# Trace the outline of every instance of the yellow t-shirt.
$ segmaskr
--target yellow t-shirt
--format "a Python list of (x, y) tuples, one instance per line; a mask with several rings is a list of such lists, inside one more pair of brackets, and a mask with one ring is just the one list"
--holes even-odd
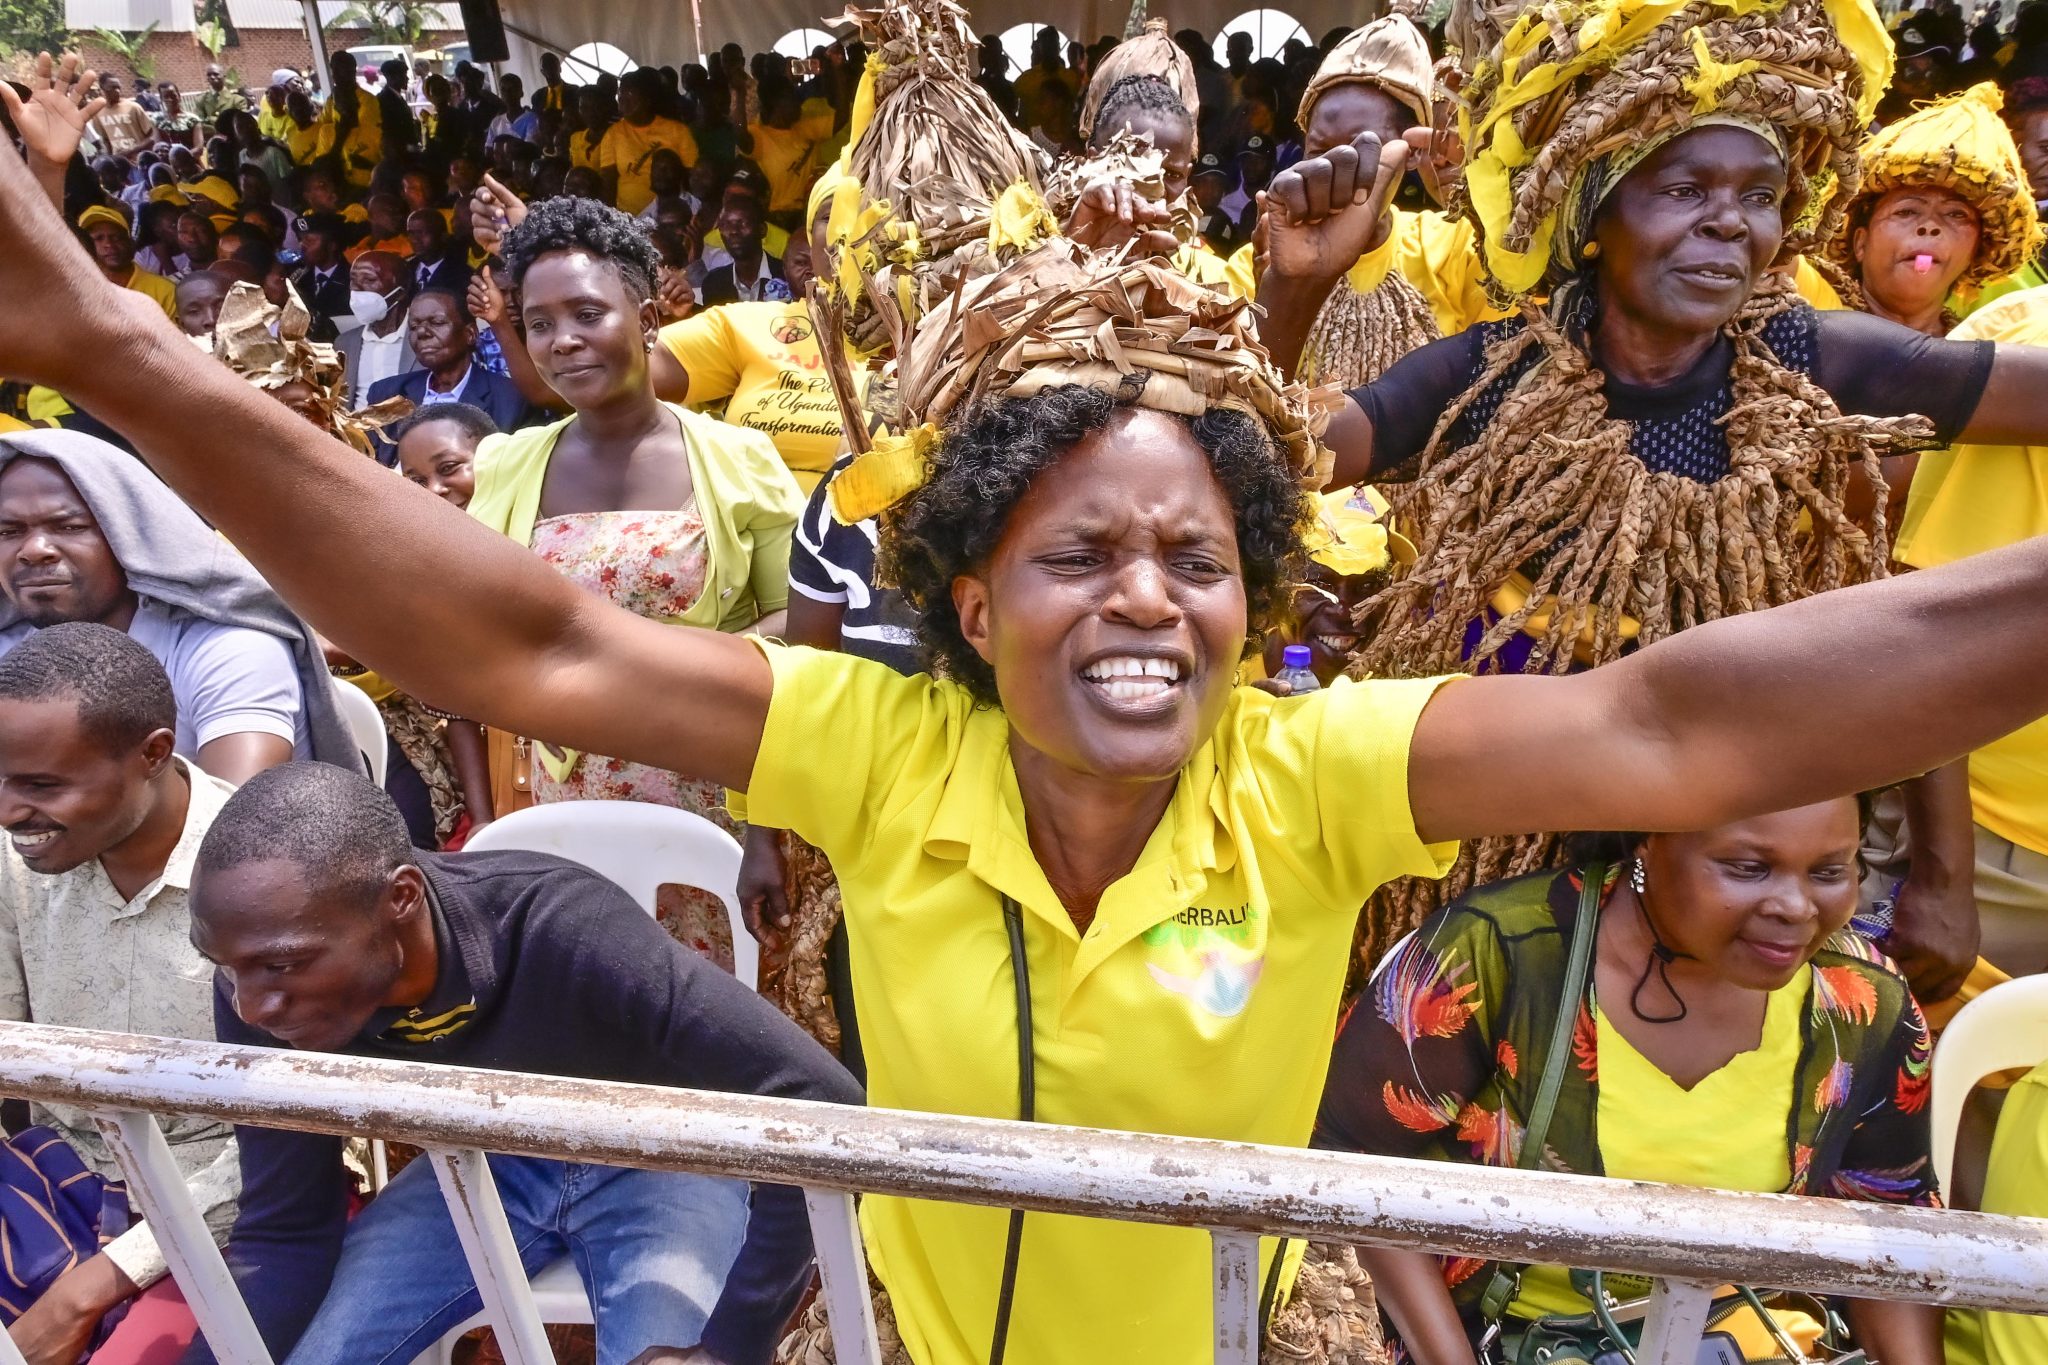
[[(2048, 1219), (2048, 1062), (2032, 1070), (2009, 1092), (1997, 1123), (1982, 1200), (1983, 1212)], [(1947, 1314), (1946, 1359), (1950, 1365), (2039, 1365), (2048, 1359), (2048, 1317), (1953, 1309)]]
[[(1595, 1007), (1599, 1080), (1596, 1125), (1601, 1166), (1607, 1177), (1757, 1193), (1783, 1192), (1792, 1182), (1786, 1137), (1801, 1043), (1801, 1020), (1811, 990), (1811, 967), (1769, 996), (1758, 1048), (1738, 1055), (1687, 1091), (1642, 1054), (1616, 1029), (1605, 1011)], [(1590, 1303), (1572, 1287), (1566, 1268), (1534, 1265), (1524, 1272), (1520, 1293), (1510, 1307), (1518, 1317), (1590, 1313)]]
[(804, 102), (801, 116), (788, 130), (757, 122), (748, 126), (753, 142), (753, 158), (769, 182), (770, 194), (768, 209), (772, 212), (801, 211), (817, 166), (812, 153), (833, 132), (834, 110), (828, 102), (814, 98)]
[[(357, 88), (358, 114), (356, 124), (341, 147), (343, 169), (349, 182), (358, 187), (368, 187), (371, 179), (371, 167), (382, 158), (381, 109), (373, 95)], [(322, 109), (316, 125), (324, 130), (321, 139), (322, 150), (333, 147), (339, 132), (339, 94)], [(294, 160), (300, 160), (294, 146)]]
[(283, 139), (295, 164), (303, 166), (313, 162), (331, 150), (335, 129), (333, 124), (320, 122), (301, 128), (294, 122)]
[(1830, 281), (1819, 272), (1808, 257), (1801, 255), (1796, 260), (1793, 277), (1795, 289), (1799, 296), (1817, 311), (1846, 311), (1848, 307)]
[(807, 497), (840, 454), (844, 427), (806, 304), (743, 302), (713, 308), (661, 329), (660, 338), (689, 376), (688, 402), (699, 407), (725, 399), (724, 421), (768, 436)]
[(645, 125), (634, 125), (622, 119), (612, 123), (599, 144), (598, 169), (615, 169), (618, 175), (617, 208), (635, 215), (653, 201), (649, 163), (654, 152), (664, 148), (676, 151), (686, 168), (694, 166), (699, 152), (689, 128), (675, 120), (657, 116)]
[[(2048, 532), (2048, 446), (2008, 447), (1962, 445), (1922, 456), (1911, 487), (1895, 557), (1916, 567), (1932, 567)], [(2048, 853), (2048, 720), (2038, 720), (1973, 752), (1968, 762), (1975, 821), (2001, 836), (2034, 851)], [(2048, 343), (2048, 286), (2006, 295), (1967, 317), (1950, 335), (1950, 340), (1990, 340), (2001, 343), (2037, 345)]]
[(573, 167), (584, 167), (595, 170), (600, 168), (598, 143), (592, 139), (587, 131), (580, 130), (569, 135), (569, 155)]
[[(1215, 733), (1184, 767), (1169, 805), (1131, 872), (1107, 888), (1086, 935), (1078, 934), (1031, 851), (1002, 711), (977, 707), (963, 687), (856, 658), (761, 642), (776, 681), (748, 796), (752, 816), (821, 847), (839, 876), (873, 1106), (1008, 1118), (1017, 1115), (1017, 1019), (1001, 894), (1021, 903), (1035, 1013), (1036, 1116), (1042, 1121), (1299, 1146), (1307, 1143), (1326, 1073), (1357, 908), (1374, 887), (1398, 875), (1441, 876), (1457, 847), (1424, 845), (1415, 832), (1407, 788), (1409, 744), (1419, 713), (1442, 680), (1341, 682), (1310, 697), (1281, 699), (1248, 687), (1235, 690)], [(1183, 1365), (1211, 1354), (1211, 1247), (1202, 1231), (1032, 1213), (1025, 1229), (1008, 1357), (1038, 1365)], [(861, 1210), (868, 1253), (891, 1297), (907, 1348), (924, 1365), (982, 1365), (989, 1346), (1008, 1215), (1000, 1209), (869, 1196)], [(820, 754), (830, 752), (830, 781), (821, 780)]]
[(1176, 270), (1202, 284), (1223, 286), (1238, 294), (1244, 294), (1231, 270), (1228, 261), (1200, 242), (1182, 245), (1171, 260)]
[[(1396, 208), (1388, 238), (1357, 261), (1346, 277), (1354, 290), (1362, 294), (1378, 288), (1390, 270), (1397, 269), (1427, 300), (1443, 336), (1454, 335), (1477, 323), (1506, 316), (1487, 299), (1475, 235), (1469, 223), (1434, 211), (1413, 212)], [(1233, 287), (1246, 297), (1255, 297), (1256, 285), (1253, 247), (1249, 242), (1232, 255), (1227, 265)]]
[(171, 280), (144, 269), (138, 265), (133, 267), (125, 287), (150, 297), (163, 309), (167, 317), (176, 318), (177, 310), (174, 284)]
[(263, 136), (285, 143), (295, 127), (295, 121), (287, 110), (272, 111), (267, 101), (260, 103), (257, 119), (259, 130)]

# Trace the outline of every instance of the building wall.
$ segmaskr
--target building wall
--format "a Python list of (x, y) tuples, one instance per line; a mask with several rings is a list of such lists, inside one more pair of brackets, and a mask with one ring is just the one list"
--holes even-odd
[[(268, 85), (271, 72), (283, 66), (306, 70), (314, 61), (311, 48), (303, 29), (241, 28), (239, 44), (222, 49), (221, 66), (238, 72), (243, 84), (258, 95)], [(189, 95), (204, 89), (204, 72), (211, 59), (189, 34), (157, 32), (150, 37), (144, 52), (153, 62), (156, 81), (172, 80)], [(125, 81), (134, 76), (123, 59), (114, 56), (89, 31), (75, 34), (83, 59), (96, 70), (110, 70)], [(328, 53), (367, 43), (367, 34), (358, 29), (326, 33)], [(423, 45), (431, 47), (464, 40), (460, 29), (429, 32)]]

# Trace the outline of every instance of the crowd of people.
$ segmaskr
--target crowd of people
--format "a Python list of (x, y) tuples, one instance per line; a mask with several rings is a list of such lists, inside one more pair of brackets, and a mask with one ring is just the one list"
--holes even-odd
[[(1946, 1192), (1929, 1156), (1930, 1019), (2048, 961), (2048, 322), (2048, 0), (1968, 17), (1950, 0), (1885, 20), (1864, 0), (1596, 0), (1543, 8), (1459, 3), (1435, 30), (1400, 12), (1265, 56), (1161, 21), (1084, 47), (1043, 28), (1022, 71), (945, 0), (890, 0), (805, 62), (743, 51), (571, 85), (551, 53), (536, 84), (331, 57), (326, 101), (286, 70), (264, 92), (138, 99), (64, 55), (0, 92), (12, 138), (0, 162), (0, 617), (0, 1018), (232, 1043), (1840, 1199), (2048, 1216), (2048, 1063), (1985, 1105), (1989, 1154)], [(493, 1156), (512, 1234), (530, 1269), (571, 1258), (592, 1300), (601, 1365), (762, 1365), (830, 1359), (802, 1198), (780, 1185)], [(297, 1363), (415, 1359), (481, 1304), (427, 1162), (363, 1189), (339, 1138), (181, 1119), (170, 1147), (275, 1358)], [(874, 1196), (860, 1213), (890, 1365), (1207, 1359), (1211, 1253), (1201, 1232)], [(0, 1145), (1, 1320), (30, 1365), (202, 1365), (213, 1358), (106, 1143), (83, 1110), (37, 1105)], [(1261, 1313), (1275, 1359), (1489, 1365), (1623, 1350), (1639, 1283), (1559, 1267), (1267, 1241)], [(722, 902), (665, 886), (651, 917), (613, 884), (561, 858), (464, 849), (476, 831), (529, 804), (650, 801), (716, 822), (744, 847), (738, 894), (763, 957), (759, 992), (740, 986)], [(2048, 1319), (1742, 1291), (1716, 1300), (1722, 1359), (2021, 1365), (2048, 1359)], [(366, 693), (388, 732), (375, 784), (336, 689)]]

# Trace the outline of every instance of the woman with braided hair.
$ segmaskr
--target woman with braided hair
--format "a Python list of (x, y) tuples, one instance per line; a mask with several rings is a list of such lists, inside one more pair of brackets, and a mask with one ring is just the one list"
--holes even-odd
[[(1399, 479), (1394, 509), (1417, 545), (1417, 562), (1367, 607), (1363, 671), (1394, 676), (1445, 671), (1556, 673), (1603, 663), (1690, 626), (1885, 575), (1887, 534), (1881, 518), (1851, 516), (1849, 491), (1858, 474), (1881, 487), (1880, 455), (1952, 438), (2025, 441), (2048, 429), (2048, 357), (2030, 349), (1944, 342), (1859, 313), (1813, 313), (1772, 265), (1835, 235), (1868, 112), (1888, 77), (1889, 50), (1875, 15), (1861, 0), (1797, 0), (1739, 7), (1710, 0), (1599, 0), (1578, 8), (1529, 10), (1496, 37), (1462, 90), (1469, 207), (1492, 283), (1521, 313), (1420, 349), (1338, 407), (1326, 431), (1338, 482)], [(1378, 231), (1359, 200), (1366, 184), (1398, 174), (1409, 148), (1368, 137), (1284, 172), (1268, 195), (1270, 258), (1261, 286), (1264, 342), (1290, 366), (1329, 287)], [(1967, 882), (1967, 844), (1918, 850), (1892, 946), (1929, 999), (1952, 991), (1974, 959), (1974, 927), (1956, 887)], [(1444, 893), (1553, 864), (1558, 842), (1548, 837), (1483, 844), (1467, 854)], [(1439, 900), (1436, 888), (1414, 888), (1375, 918), (1381, 946)]]

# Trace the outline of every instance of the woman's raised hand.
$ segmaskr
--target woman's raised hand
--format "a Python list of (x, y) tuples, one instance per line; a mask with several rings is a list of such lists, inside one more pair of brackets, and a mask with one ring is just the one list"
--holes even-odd
[(0, 81), (0, 99), (33, 163), (32, 168), (47, 191), (53, 182), (58, 186), (60, 207), (62, 178), (90, 120), (106, 106), (106, 100), (98, 94), (98, 74), (84, 67), (77, 54), (66, 54), (59, 60), (44, 52), (38, 56), (27, 84), (29, 94), (24, 98), (8, 82)]
[(511, 331), (513, 322), (511, 308), (503, 291), (496, 282), (491, 268), (487, 265), (472, 276), (467, 292), (467, 305), (472, 316), (490, 327), (504, 341)]
[(524, 220), (528, 211), (527, 205), (514, 193), (487, 173), (472, 196), (471, 205), (472, 233), (477, 243), (489, 254), (499, 255), (503, 234)]
[(1350, 143), (1297, 163), (1278, 174), (1259, 196), (1266, 236), (1268, 270), (1289, 279), (1333, 283), (1364, 255), (1381, 244), (1388, 229), (1387, 208), (1405, 170), (1413, 147), (1407, 139), (1384, 144), (1372, 133), (1361, 133)]

